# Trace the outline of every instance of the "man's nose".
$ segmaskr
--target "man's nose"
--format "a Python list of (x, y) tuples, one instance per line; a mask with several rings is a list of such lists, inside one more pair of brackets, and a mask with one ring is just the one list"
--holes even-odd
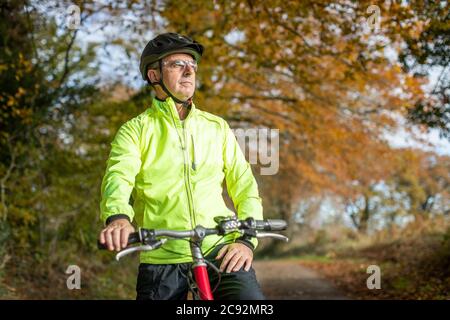
[(184, 76), (188, 76), (192, 74), (193, 72), (193, 67), (188, 64), (186, 64), (184, 70), (183, 74)]

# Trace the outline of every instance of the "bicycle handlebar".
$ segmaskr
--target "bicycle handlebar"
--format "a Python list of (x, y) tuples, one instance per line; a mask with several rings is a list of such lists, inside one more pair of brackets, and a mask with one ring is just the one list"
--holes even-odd
[[(255, 220), (252, 218), (248, 218), (245, 220), (239, 220), (227, 217), (216, 217), (217, 226), (214, 228), (206, 228), (199, 226), (191, 230), (180, 230), (182, 231), (159, 229), (146, 229), (142, 228), (138, 231), (130, 234), (128, 241), (128, 246), (138, 243), (142, 243), (147, 247), (142, 250), (150, 250), (155, 249), (162, 245), (165, 241), (160, 241), (165, 239), (158, 240), (157, 237), (166, 237), (178, 239), (185, 238), (193, 238), (195, 237), (203, 239), (205, 236), (214, 234), (223, 235), (230, 232), (241, 231), (248, 237), (271, 237), (287, 241), (287, 239), (284, 235), (269, 233), (258, 233), (258, 231), (281, 231), (287, 229), (287, 224), (285, 220), (277, 219)], [(99, 241), (97, 243), (98, 249), (106, 250), (107, 246)]]
[(257, 230), (272, 231), (281, 231), (286, 229), (287, 227), (287, 223), (285, 220), (277, 219), (269, 219), (265, 220), (255, 220)]

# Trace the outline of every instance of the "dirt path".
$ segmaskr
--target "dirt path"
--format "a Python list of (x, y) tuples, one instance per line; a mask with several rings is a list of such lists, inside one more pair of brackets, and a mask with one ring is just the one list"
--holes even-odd
[(255, 261), (253, 265), (256, 271), (257, 277), (264, 293), (268, 299), (314, 300), (329, 299), (339, 300), (348, 298), (336, 289), (333, 284), (326, 280), (314, 271), (301, 265), (295, 260), (270, 260), (268, 261)]

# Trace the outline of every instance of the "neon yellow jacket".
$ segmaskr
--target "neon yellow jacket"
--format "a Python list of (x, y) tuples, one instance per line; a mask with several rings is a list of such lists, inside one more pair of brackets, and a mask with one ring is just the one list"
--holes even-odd
[[(154, 229), (162, 228), (180, 230), (191, 229), (199, 224), (205, 227), (215, 227), (214, 216), (233, 216), (234, 212), (228, 209), (222, 197), (224, 179), (240, 220), (249, 217), (262, 220), (263, 211), (256, 181), (233, 133), (224, 119), (197, 109), (193, 103), (187, 118), (181, 122), (172, 98), (162, 101), (155, 98), (150, 108), (121, 126), (111, 144), (111, 150), (101, 188), (102, 199), (100, 204), (101, 218), (104, 222), (113, 215), (124, 214), (132, 221), (134, 219), (139, 227)], [(189, 243), (184, 240), (169, 240), (159, 249), (141, 253), (141, 263), (163, 264), (191, 262)], [(207, 236), (203, 242), (202, 249), (207, 250), (219, 240), (219, 236)], [(237, 232), (226, 236), (222, 241), (233, 241), (240, 236)], [(256, 248), (257, 240), (252, 238), (252, 243)], [(130, 205), (130, 194), (135, 202)], [(168, 250), (180, 253), (175, 255)]]

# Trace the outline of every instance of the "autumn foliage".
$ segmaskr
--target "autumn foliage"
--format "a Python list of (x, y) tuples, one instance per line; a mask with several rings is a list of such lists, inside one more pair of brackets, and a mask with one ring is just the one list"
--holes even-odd
[[(419, 1), (255, 1), (251, 0), (213, 1), (130, 1), (119, 2), (73, 1), (6, 1), (1, 5), (0, 90), (0, 296), (21, 297), (24, 279), (42, 279), (40, 297), (53, 297), (52, 285), (65, 286), (53, 271), (61, 272), (71, 259), (79, 259), (87, 270), (90, 294), (102, 294), (100, 288), (113, 288), (114, 279), (95, 277), (108, 271), (109, 255), (98, 258), (95, 243), (100, 224), (98, 218), (99, 188), (111, 140), (120, 124), (149, 108), (151, 101), (150, 89), (138, 78), (138, 57), (145, 43), (158, 32), (171, 31), (186, 34), (203, 44), (206, 49), (200, 64), (195, 102), (200, 109), (223, 116), (235, 128), (272, 128), (280, 131), (279, 170), (275, 175), (257, 175), (266, 216), (286, 218), (292, 227), (287, 231), (294, 239), (303, 227), (330, 209), (337, 217), (334, 222), (362, 235), (402, 227), (405, 221), (440, 218), (448, 224), (450, 152), (437, 152), (420, 137), (430, 130), (438, 130), (444, 138), (448, 133), (448, 59), (449, 45), (448, 6)], [(80, 28), (70, 30), (61, 17), (73, 3), (82, 11)], [(411, 146), (395, 147), (390, 139), (401, 132), (420, 141)], [(433, 68), (440, 71), (433, 90), (428, 90)], [(115, 296), (128, 297), (129, 289), (123, 288)], [(367, 9), (374, 4), (380, 16)], [(107, 66), (109, 62), (116, 62), (117, 70)], [(90, 259), (103, 259), (101, 263), (89, 263)]]

